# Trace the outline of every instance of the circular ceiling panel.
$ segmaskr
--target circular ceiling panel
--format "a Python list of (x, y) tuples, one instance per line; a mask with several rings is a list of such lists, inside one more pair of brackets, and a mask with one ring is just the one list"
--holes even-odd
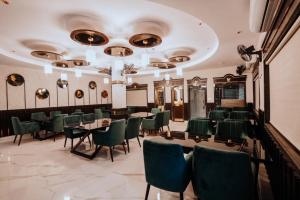
[(67, 60), (67, 61), (70, 67), (71, 66), (75, 66), (79, 67), (84, 66), (88, 66), (89, 64), (87, 61), (79, 59), (74, 59), (70, 60)]
[(162, 69), (171, 69), (176, 67), (177, 66), (173, 64), (168, 62), (153, 62), (152, 61), (151, 66), (156, 67)]
[(57, 53), (46, 51), (32, 51), (31, 54), (32, 56), (43, 59), (52, 60), (52, 61), (55, 60), (59, 60), (61, 59), (61, 55)]
[(92, 30), (84, 29), (79, 29), (71, 32), (70, 37), (75, 41), (79, 43), (84, 45), (95, 46), (99, 46), (107, 44), (109, 41), (108, 37), (104, 34), (100, 32)]
[(105, 54), (112, 56), (122, 57), (129, 56), (133, 54), (133, 50), (130, 49), (130, 48), (122, 46), (109, 46), (111, 47), (107, 47), (104, 51)]
[(129, 43), (134, 46), (136, 47), (145, 48), (150, 48), (161, 44), (162, 43), (162, 39), (158, 35), (147, 33), (141, 33), (143, 34), (138, 34), (134, 35), (129, 39)]
[(190, 57), (188, 56), (176, 56), (168, 58), (169, 62), (176, 63), (186, 62), (190, 60)]

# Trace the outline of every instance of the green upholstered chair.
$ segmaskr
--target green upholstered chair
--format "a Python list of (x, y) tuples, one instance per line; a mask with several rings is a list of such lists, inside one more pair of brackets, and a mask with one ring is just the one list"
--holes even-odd
[(47, 122), (45, 125), (46, 135), (49, 131), (53, 133), (54, 133), (53, 138), (54, 142), (55, 140), (55, 138), (56, 134), (63, 133), (64, 131), (64, 117), (67, 115), (65, 114), (58, 114), (54, 115), (50, 121), (51, 122)]
[(96, 120), (101, 119), (103, 118), (103, 114), (102, 109), (94, 109), (95, 117)]
[(163, 122), (162, 131), (164, 131), (163, 128), (165, 126), (167, 126), (169, 131), (170, 131), (169, 125), (170, 117), (170, 110), (166, 110), (162, 112), (164, 113), (163, 119)]
[(183, 199), (183, 193), (190, 181), (191, 177), (192, 152), (185, 157), (183, 150), (181, 146), (177, 144), (173, 144), (162, 141), (154, 140), (144, 140), (143, 144), (144, 164), (145, 170), (145, 174), (147, 185), (145, 199), (148, 199), (149, 189), (150, 191), (150, 185), (167, 191), (176, 192), (180, 193), (180, 199)]
[(211, 119), (213, 121), (221, 121), (227, 118), (228, 114), (228, 112), (224, 110), (216, 110), (209, 112), (209, 119)]
[(133, 114), (131, 113), (135, 113), (135, 107), (129, 106), (127, 108), (128, 115)]
[(149, 130), (150, 132), (154, 131), (156, 132), (160, 130), (163, 125), (164, 112), (160, 112), (156, 114), (153, 119), (143, 119), (142, 124), (142, 129), (143, 135), (145, 130)]
[(83, 112), (74, 112), (70, 114), (73, 115), (77, 115), (81, 116), (85, 113)]
[(82, 112), (82, 110), (80, 109), (75, 109), (74, 113), (75, 112)]
[(140, 148), (141, 146), (139, 138), (139, 133), (141, 122), (141, 118), (139, 117), (129, 117), (127, 121), (125, 133), (125, 138), (128, 150), (128, 152), (130, 152), (129, 141), (129, 139), (137, 138)]
[(55, 116), (63, 113), (60, 111), (50, 111), (50, 120)]
[(43, 122), (48, 120), (47, 116), (46, 116), (45, 112), (34, 112), (36, 113), (31, 113), (31, 120), (34, 121)]
[(94, 130), (92, 133), (93, 140), (96, 145), (96, 148), (97, 150), (99, 145), (101, 149), (102, 146), (108, 146), (110, 150), (110, 152), (112, 163), (113, 161), (113, 147), (117, 145), (123, 145), (123, 148), (126, 155), (126, 150), (124, 142), (125, 138), (125, 132), (126, 126), (125, 119), (120, 119), (122, 120), (116, 120), (111, 122), (109, 129), (105, 131), (99, 130)]
[(205, 147), (196, 145), (194, 148), (193, 154), (192, 177), (192, 181), (194, 192), (198, 199), (205, 200), (252, 200), (254, 188), (254, 182), (250, 160), (249, 155), (243, 152), (232, 152)]
[(195, 118), (190, 120), (189, 119), (186, 131), (187, 132), (189, 133), (189, 136), (193, 137), (197, 136), (200, 138), (207, 138), (211, 136), (212, 135), (212, 131), (210, 129), (210, 120), (205, 118)]
[(67, 138), (70, 138), (71, 140), (71, 148), (73, 148), (73, 139), (77, 138), (81, 138), (85, 133), (86, 131), (83, 129), (79, 127), (81, 122), (81, 116), (79, 115), (70, 115), (64, 117), (64, 130), (65, 138), (64, 147), (66, 146)]
[(232, 110), (232, 108), (224, 107), (220, 106), (216, 106), (215, 110), (222, 110), (227, 112), (231, 112)]
[(151, 111), (151, 113), (156, 114), (160, 112), (161, 112), (159, 108), (152, 108)]
[(29, 122), (27, 121), (21, 122), (18, 117), (12, 117), (11, 120), (13, 128), (14, 134), (15, 134), (14, 141), (13, 140), (14, 144), (16, 140), (18, 135), (20, 135), (19, 141), (18, 145), (20, 145), (22, 138), (22, 137), (24, 134), (28, 134), (30, 133), (34, 135), (34, 133), (36, 133), (40, 131), (40, 127), (38, 123), (36, 122)]
[(90, 113), (88, 114), (83, 114), (81, 117), (81, 119), (83, 124), (89, 124), (95, 122), (95, 114), (94, 113)]
[(249, 112), (247, 111), (232, 111), (231, 113), (230, 111), (229, 117), (230, 119), (245, 120), (249, 120)]
[(247, 126), (245, 122), (246, 121), (236, 120), (228, 120), (224, 121), (219, 121), (217, 124), (215, 139), (220, 140), (230, 141), (229, 140), (239, 143), (243, 143), (246, 140), (247, 136)]

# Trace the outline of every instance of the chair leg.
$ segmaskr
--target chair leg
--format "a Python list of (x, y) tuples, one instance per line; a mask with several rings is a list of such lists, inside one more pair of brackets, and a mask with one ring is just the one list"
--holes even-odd
[(140, 148), (141, 146), (141, 142), (140, 144), (139, 136), (137, 136), (137, 138)]
[(71, 149), (73, 149), (73, 137), (71, 140)]
[(125, 143), (122, 143), (122, 145), (126, 156), (126, 152)]
[(23, 134), (21, 134), (19, 140), (18, 147), (20, 145), (22, 138)]
[(92, 144), (91, 141), (89, 136), (88, 135), (88, 140), (91, 148)]
[(150, 184), (147, 184), (146, 192), (145, 196), (145, 200), (148, 200), (148, 197), (150, 189)]
[(53, 140), (55, 142), (56, 133), (54, 133)]
[(64, 147), (66, 147), (67, 137), (65, 137)]
[(129, 141), (130, 140), (126, 139), (127, 149), (128, 147), (128, 153), (130, 153)]
[(112, 163), (114, 160), (113, 161), (113, 156), (112, 147), (108, 147), (110, 148), (110, 154)]
[(15, 143), (17, 136), (18, 135), (15, 135), (13, 143)]
[(180, 200), (183, 200), (184, 199), (183, 194), (183, 192), (180, 192)]

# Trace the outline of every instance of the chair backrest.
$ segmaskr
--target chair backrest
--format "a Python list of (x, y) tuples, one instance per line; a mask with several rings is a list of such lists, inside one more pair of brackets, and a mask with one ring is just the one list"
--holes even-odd
[(224, 120), (227, 116), (228, 112), (224, 110), (216, 110), (209, 112), (209, 119), (216, 121)]
[(165, 110), (164, 112), (163, 110), (164, 115), (163, 120), (163, 126), (165, 126), (169, 125), (170, 117), (170, 110)]
[(94, 113), (91, 113), (87, 114), (83, 114), (81, 118), (83, 124), (87, 124), (95, 122), (95, 114)]
[(175, 192), (183, 192), (190, 180), (190, 177), (188, 173), (188, 166), (184, 158), (184, 154), (183, 150), (181, 146), (177, 144), (173, 144), (162, 141), (144, 140), (143, 145), (144, 163), (146, 180), (149, 184), (162, 189)]
[(60, 111), (50, 111), (50, 119), (51, 119), (55, 116), (63, 113)]
[(64, 131), (64, 117), (67, 115), (63, 114), (57, 114), (59, 115), (55, 115), (52, 119), (52, 128), (54, 132), (60, 133)]
[(160, 112), (160, 109), (158, 108), (152, 108), (151, 111), (151, 113), (156, 114)]
[(211, 133), (209, 129), (209, 125), (210, 121), (209, 119), (202, 118), (204, 119), (196, 118), (198, 119), (192, 119), (188, 121), (187, 130), (186, 130), (190, 135), (197, 136), (206, 136), (211, 135)]
[(163, 126), (164, 114), (164, 112), (160, 112), (156, 113), (155, 117), (154, 121), (155, 119), (155, 128), (158, 129)]
[(75, 113), (79, 112), (83, 112), (82, 111), (81, 109), (75, 109), (74, 113), (75, 111)]
[(199, 199), (211, 199), (234, 200), (248, 200), (252, 199), (253, 189), (253, 180), (251, 170), (250, 158), (247, 153), (241, 152), (232, 152), (215, 149), (210, 148), (196, 145), (194, 148), (193, 155), (193, 173), (192, 180), (194, 191)]
[(81, 112), (74, 112), (70, 114), (73, 115), (77, 115), (81, 116), (85, 113)]
[(135, 107), (129, 106), (127, 108), (128, 114), (131, 114), (135, 112)]
[(140, 126), (141, 122), (141, 118), (139, 117), (131, 117), (129, 118), (128, 119), (126, 129), (125, 139), (129, 139), (137, 137), (139, 134)]
[(24, 128), (21, 123), (18, 117), (11, 117), (11, 120), (14, 132), (15, 135), (19, 134), (23, 134), (25, 132)]
[(109, 143), (112, 145), (117, 145), (123, 143), (125, 139), (125, 135), (126, 123), (125, 119), (120, 119), (122, 120), (116, 120), (111, 122), (109, 129), (109, 135), (110, 139)]
[(64, 119), (64, 126), (72, 127), (79, 126), (81, 122), (81, 116), (79, 115), (68, 115), (70, 116), (65, 116)]
[(233, 106), (232, 111), (248, 111), (248, 107), (234, 107)]
[(247, 123), (246, 125), (245, 121), (237, 120), (229, 120), (227, 121), (221, 121), (217, 123), (216, 134), (216, 136), (222, 139), (229, 140), (227, 139), (238, 140), (244, 140), (247, 135)]
[(102, 119), (103, 117), (102, 109), (100, 108), (98, 109), (94, 109), (95, 117), (95, 119)]
[(43, 121), (47, 120), (47, 116), (46, 116), (45, 112), (34, 112), (36, 113), (31, 113), (31, 120), (39, 121)]
[(247, 111), (232, 111), (229, 116), (230, 116), (230, 119), (247, 120), (249, 120), (249, 112)]

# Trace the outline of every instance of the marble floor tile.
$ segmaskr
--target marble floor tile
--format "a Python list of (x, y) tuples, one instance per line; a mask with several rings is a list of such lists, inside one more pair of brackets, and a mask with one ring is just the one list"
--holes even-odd
[[(65, 149), (63, 146), (64, 142), (64, 137), (59, 137), (54, 143), (51, 139), (43, 141), (33, 140), (29, 135), (25, 135), (20, 146), (12, 143), (13, 137), (0, 138), (0, 199), (3, 200), (101, 200), (119, 199), (126, 200), (144, 199), (146, 189), (146, 185), (142, 150), (135, 139), (130, 140), (130, 153), (124, 154), (122, 148), (117, 148), (114, 152), (114, 162), (111, 162), (109, 152), (104, 147), (94, 160), (89, 160), (70, 153), (70, 142)], [(149, 197), (150, 200), (154, 199), (169, 200), (179, 199), (179, 194), (165, 191), (157, 188), (151, 187)], [(171, 129), (181, 131), (185, 130), (186, 126), (186, 122), (171, 122)], [(185, 199), (195, 199), (191, 184), (190, 184), (185, 193)]]

